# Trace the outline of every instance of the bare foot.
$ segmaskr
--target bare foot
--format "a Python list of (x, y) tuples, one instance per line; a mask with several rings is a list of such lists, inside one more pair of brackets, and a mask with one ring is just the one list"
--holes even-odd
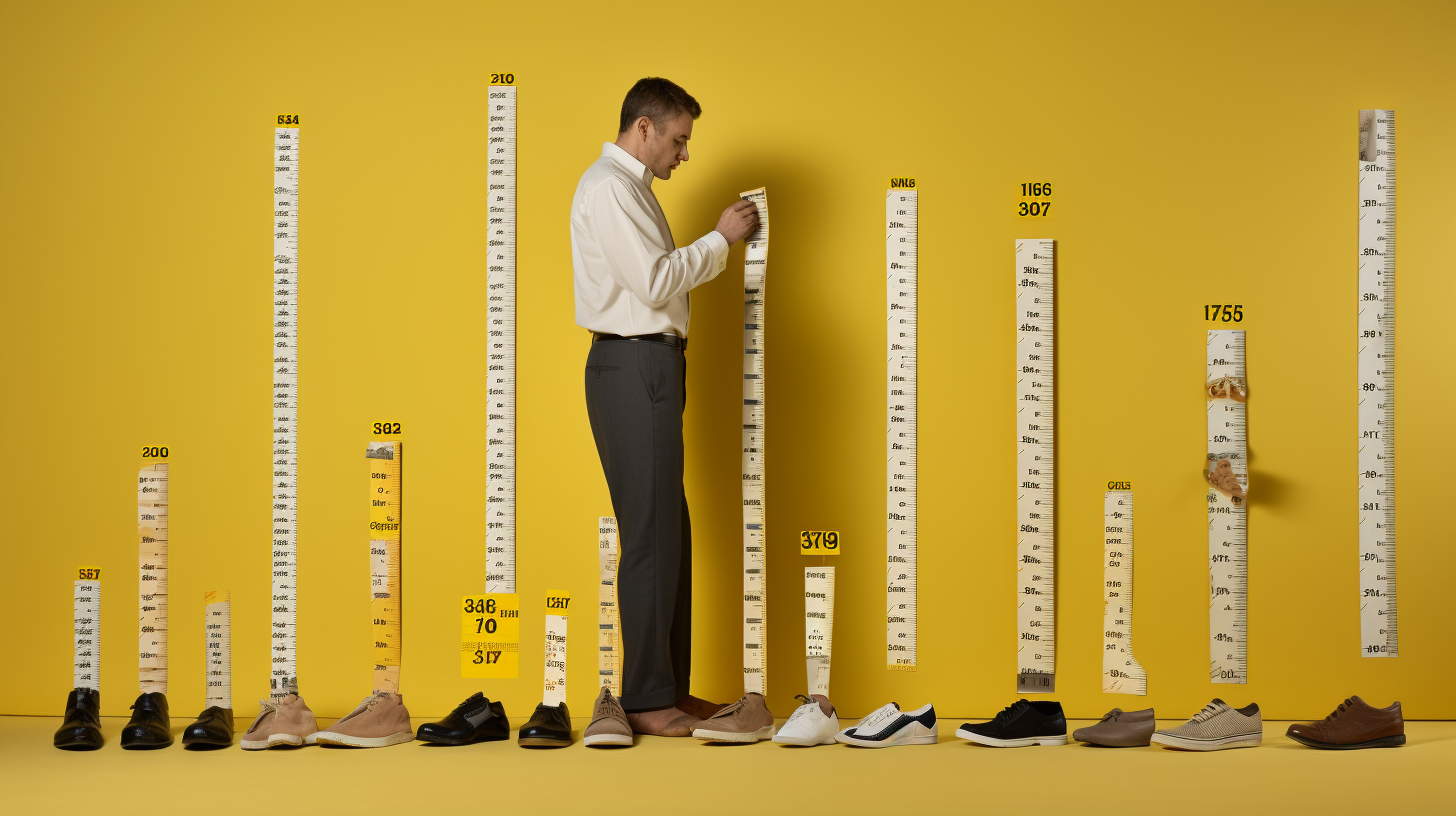
[(674, 705), (679, 710), (701, 719), (707, 719), (726, 707), (722, 704), (714, 703), (689, 695), (678, 700)]
[(811, 699), (818, 703), (822, 712), (826, 717), (832, 714), (834, 710), (827, 696), (816, 694), (811, 694)]
[(701, 720), (674, 707), (667, 707), (653, 710), (627, 712), (627, 719), (634, 733), (649, 735), (672, 737), (688, 737), (692, 735), (693, 730)]

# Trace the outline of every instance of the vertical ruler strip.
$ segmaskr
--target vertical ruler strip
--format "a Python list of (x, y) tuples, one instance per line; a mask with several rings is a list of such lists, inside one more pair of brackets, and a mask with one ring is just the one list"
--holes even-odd
[(809, 694), (829, 696), (829, 689), (833, 635), (835, 584), (835, 566), (805, 567), (806, 664)]
[(1210, 570), (1210, 682), (1240, 684), (1247, 683), (1247, 497), (1248, 483), (1246, 421), (1247, 380), (1246, 375), (1245, 333), (1240, 330), (1212, 330), (1207, 332), (1207, 379), (1206, 386), (1208, 451), (1206, 471)]
[[(79, 579), (74, 581), (73, 596), (73, 687), (91, 689), (99, 692), (100, 645), (100, 617), (101, 583), (99, 579)], [(83, 567), (82, 574), (91, 574)]]
[(488, 375), (487, 560), (486, 593), (516, 593), (516, 369), (516, 221), (517, 213), (516, 88), (512, 85), (489, 86), (488, 198)]
[(1359, 571), (1361, 654), (1366, 657), (1398, 657), (1395, 524), (1395, 319), (1395, 146), (1393, 110), (1361, 110), (1360, 114), (1358, 315)]
[(231, 610), (229, 591), (206, 591), (204, 599), (206, 682), (206, 706), (232, 709), (231, 680), (231, 638), (230, 634)]
[(139, 593), (139, 685), (142, 693), (155, 692), (165, 694), (168, 689), (168, 489), (169, 464), (159, 463), (140, 468), (138, 481)]
[(759, 228), (746, 239), (744, 275), (744, 300), (742, 440), (743, 566), (743, 635), (745, 691), (767, 694), (766, 533), (764, 337), (766, 266), (769, 244), (769, 214), (765, 188), (759, 188), (740, 195), (758, 206)]
[(1134, 657), (1132, 643), (1134, 511), (1134, 496), (1132, 490), (1111, 490), (1104, 493), (1104, 602), (1102, 691), (1106, 693), (1146, 695), (1146, 672)]
[(1050, 693), (1055, 691), (1055, 514), (1054, 507), (1055, 485), (1055, 322), (1054, 318), (1055, 284), (1054, 241), (1049, 239), (1018, 239), (1015, 259), (1017, 351), (1017, 549), (1018, 693)]
[(598, 619), (598, 643), (599, 685), (607, 687), (615, 697), (621, 695), (622, 648), (620, 634), (620, 616), (618, 604), (617, 577), (619, 558), (619, 548), (617, 524), (613, 516), (598, 517), (598, 558), (600, 579)]
[(891, 670), (916, 671), (917, 665), (918, 560), (917, 555), (917, 465), (918, 221), (918, 192), (912, 179), (892, 179), (886, 198), (887, 328), (887, 417), (886, 456), (887, 468), (886, 665)]
[(369, 442), (365, 451), (369, 471), (369, 544), (371, 575), (371, 613), (373, 636), (373, 688), (397, 693), (399, 688), (402, 647), (402, 584), (401, 580), (402, 506), (402, 442)]
[(568, 616), (570, 596), (567, 590), (547, 590), (544, 613), (545, 635), (543, 689), (542, 704), (548, 706), (558, 706), (566, 701)]
[[(295, 126), (274, 128), (274, 301), (272, 437), (272, 506), (270, 658), (270, 695), (276, 699), (298, 691), (296, 655), (298, 476), (299, 254), (299, 195), (300, 127)], [(297, 122), (297, 117), (279, 116), (279, 121)]]

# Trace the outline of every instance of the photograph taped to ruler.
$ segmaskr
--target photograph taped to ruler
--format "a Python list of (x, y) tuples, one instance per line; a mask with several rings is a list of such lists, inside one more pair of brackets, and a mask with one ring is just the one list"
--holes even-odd
[(512, 593), (516, 592), (516, 368), (516, 218), (517, 214), (516, 123), (516, 87), (509, 85), (493, 85), (489, 87), (488, 136), (488, 341), (487, 542), (486, 593)]
[(298, 449), (299, 210), (300, 128), (296, 126), (274, 128), (274, 284), (272, 444), (272, 516), (270, 630), (270, 695), (276, 699), (298, 691), (296, 652), (297, 595)]
[(1017, 239), (1015, 243), (1016, 322), (1017, 544), (1017, 611), (1018, 633), (1017, 684), (1018, 694), (1055, 692), (1055, 451), (1055, 319), (1055, 242), (1050, 239)]
[(1132, 490), (1109, 490), (1104, 493), (1104, 600), (1102, 689), (1104, 693), (1146, 695), (1146, 673), (1133, 655), (1132, 638), (1134, 515), (1134, 498)]
[(766, 485), (764, 460), (765, 434), (764, 327), (767, 259), (769, 247), (769, 214), (765, 188), (759, 188), (739, 195), (758, 206), (759, 227), (745, 239), (742, 428), (743, 579), (743, 661), (746, 692), (767, 693)]
[(896, 178), (886, 195), (886, 305), (887, 381), (886, 488), (886, 667), (900, 672), (917, 670), (918, 557), (917, 477), (918, 473), (917, 421), (918, 397), (918, 189), (898, 186)]
[(1211, 330), (1207, 332), (1207, 376), (1205, 392), (1207, 415), (1207, 452), (1205, 468), (1210, 580), (1210, 681), (1216, 683), (1242, 684), (1247, 682), (1247, 494), (1248, 490), (1246, 402), (1249, 394), (1246, 375), (1245, 334), (1242, 330)]

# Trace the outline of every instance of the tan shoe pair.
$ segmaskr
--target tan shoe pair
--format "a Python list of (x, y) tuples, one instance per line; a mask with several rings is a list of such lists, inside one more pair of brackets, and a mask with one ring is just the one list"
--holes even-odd
[(278, 701), (260, 700), (260, 712), (239, 741), (243, 750), (258, 750), (281, 746), (296, 746), (322, 744), (361, 747), (381, 747), (411, 741), (413, 737), (409, 715), (400, 695), (385, 691), (375, 691), (352, 712), (325, 731), (318, 731), (315, 715), (298, 695), (290, 694)]
[(240, 739), (240, 747), (245, 750), (259, 750), (281, 746), (298, 746), (315, 744), (318, 729), (314, 714), (297, 694), (290, 694), (278, 700), (266, 699), (260, 700), (260, 712)]

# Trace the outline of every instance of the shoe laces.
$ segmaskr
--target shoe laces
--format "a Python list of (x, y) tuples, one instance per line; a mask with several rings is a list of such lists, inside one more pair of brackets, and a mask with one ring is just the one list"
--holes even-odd
[(737, 701), (724, 707), (708, 719), (714, 719), (727, 717), (743, 708), (746, 703), (747, 699), (746, 695)]
[(1218, 701), (1214, 701), (1207, 705), (1190, 720), (1190, 723), (1199, 723), (1204, 722), (1225, 710), (1226, 705)]
[(994, 717), (992, 722), (999, 723), (1003, 723), (1009, 720), (1012, 716), (1029, 707), (1030, 703), (1024, 698), (1005, 708)]
[(795, 695), (794, 700), (804, 701), (790, 716), (785, 725), (799, 718), (808, 712), (808, 706), (812, 705), (817, 708), (820, 704), (803, 694)]
[(1326, 722), (1331, 721), (1338, 717), (1342, 713), (1346, 711), (1348, 707), (1353, 706), (1353, 700), (1348, 698), (1344, 702), (1338, 705), (1337, 709), (1330, 714), (1325, 719)]
[(268, 714), (274, 712), (278, 709), (278, 705), (270, 698), (264, 698), (259, 700), (259, 712), (256, 719), (260, 720)]
[(897, 703), (892, 702), (873, 712), (864, 718), (855, 726), (856, 730), (860, 728), (875, 728), (899, 715), (901, 711)]
[(1107, 722), (1111, 720), (1116, 720), (1116, 718), (1124, 712), (1119, 708), (1115, 708), (1105, 714), (1101, 721), (1102, 722)]
[(615, 700), (610, 691), (604, 687), (597, 700), (594, 708), (593, 719), (596, 720), (611, 716)]

